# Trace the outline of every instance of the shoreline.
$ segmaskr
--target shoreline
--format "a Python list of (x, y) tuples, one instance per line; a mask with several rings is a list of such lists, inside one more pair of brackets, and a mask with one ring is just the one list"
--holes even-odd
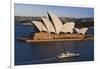
[(22, 38), (22, 37), (17, 40), (22, 41), (28, 43), (41, 42), (51, 42), (62, 41), (60, 42), (65, 41), (83, 41), (90, 40), (94, 40), (94, 37), (89, 37), (82, 39), (58, 39), (46, 40), (35, 40), (26, 38)]

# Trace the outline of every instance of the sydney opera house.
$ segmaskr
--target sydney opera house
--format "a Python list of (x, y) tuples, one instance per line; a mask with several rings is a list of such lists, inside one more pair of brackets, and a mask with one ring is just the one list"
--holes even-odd
[(63, 40), (67, 39), (65, 40), (70, 39), (83, 39), (86, 32), (87, 32), (88, 28), (80, 28), (80, 29), (75, 27), (75, 22), (71, 22), (63, 23), (62, 22), (58, 16), (52, 13), (48, 12), (47, 13), (47, 17), (41, 17), (41, 21), (32, 21), (31, 23), (37, 28), (39, 32), (35, 32), (33, 36), (32, 37), (33, 40), (54, 40), (65, 39)]

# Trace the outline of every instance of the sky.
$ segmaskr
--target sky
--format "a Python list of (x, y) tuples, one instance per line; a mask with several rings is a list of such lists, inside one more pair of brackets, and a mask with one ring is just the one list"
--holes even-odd
[(61, 6), (57, 6), (43, 5), (28, 4), (20, 4), (16, 3), (14, 7), (15, 16), (47, 16), (47, 13), (48, 11), (55, 14), (60, 17), (65, 17), (78, 18), (93, 17), (94, 17), (94, 9), (93, 8), (79, 7), (75, 7)]

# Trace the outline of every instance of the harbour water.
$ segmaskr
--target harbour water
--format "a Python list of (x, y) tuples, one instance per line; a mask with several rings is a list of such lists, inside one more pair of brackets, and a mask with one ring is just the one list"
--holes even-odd
[[(87, 61), (93, 61), (94, 59), (94, 42), (93, 40), (79, 41), (72, 41), (56, 42), (45, 42), (31, 43), (27, 43), (18, 41), (18, 38), (22, 36), (29, 36), (31, 32), (35, 31), (32, 29), (34, 29), (33, 26), (29, 25), (30, 26), (22, 25), (16, 25), (15, 28), (15, 65), (20, 65), (33, 64), (37, 64), (52, 63), (68, 62), (72, 62)], [(78, 53), (81, 55), (78, 57), (69, 58), (63, 59), (56, 59), (57, 56), (63, 52), (71, 52)], [(87, 32), (93, 34), (93, 29), (91, 29)]]

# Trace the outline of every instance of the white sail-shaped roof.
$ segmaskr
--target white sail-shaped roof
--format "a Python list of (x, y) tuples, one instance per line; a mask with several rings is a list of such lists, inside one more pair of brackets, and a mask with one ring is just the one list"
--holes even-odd
[(75, 24), (74, 22), (69, 22), (65, 23), (62, 27), (60, 32), (68, 33), (67, 32), (73, 33), (73, 31)]
[(37, 27), (39, 31), (47, 31), (46, 27), (44, 26), (42, 22), (38, 21), (32, 21), (32, 25), (33, 24)]
[(60, 31), (62, 26), (63, 25), (58, 16), (57, 16), (53, 14), (48, 12), (48, 17), (51, 21), (54, 27), (56, 35), (57, 33), (58, 35)]
[(80, 29), (76, 28), (74, 29), (78, 32), (76, 33), (80, 33), (84, 35), (87, 31), (89, 29), (87, 28), (82, 28)]
[(56, 33), (55, 32), (55, 30), (50, 20), (46, 18), (41, 18), (47, 29), (49, 33), (52, 32)]

